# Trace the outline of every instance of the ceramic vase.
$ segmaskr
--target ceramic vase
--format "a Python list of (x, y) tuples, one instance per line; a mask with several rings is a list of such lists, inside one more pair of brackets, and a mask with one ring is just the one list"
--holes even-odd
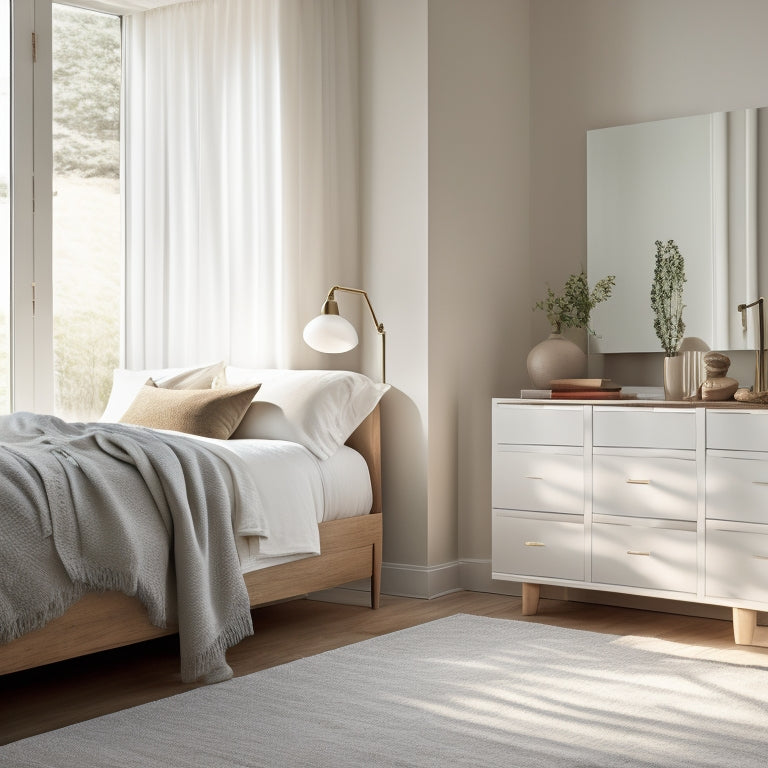
[(680, 351), (676, 357), (664, 357), (664, 388), (666, 400), (686, 400), (697, 399), (699, 387), (706, 378), (703, 356), (703, 352), (699, 351)]
[(683, 354), (672, 357), (664, 357), (663, 381), (664, 385), (665, 400), (671, 400), (678, 401), (683, 399), (687, 393), (686, 388), (685, 365), (686, 360)]
[(552, 333), (549, 337), (532, 348), (527, 357), (527, 367), (530, 379), (534, 387), (548, 390), (551, 379), (570, 378), (580, 378), (585, 376), (587, 365), (587, 355), (578, 345), (556, 333)]

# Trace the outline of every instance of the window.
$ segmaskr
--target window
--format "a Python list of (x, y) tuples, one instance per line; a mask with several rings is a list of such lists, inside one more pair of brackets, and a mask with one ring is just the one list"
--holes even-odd
[[(121, 17), (45, 0), (0, 0), (7, 35), (0, 26), (0, 68), (13, 56), (10, 68), (0, 73), (0, 119), (12, 126), (12, 151), (4, 158), (10, 142), (0, 127), (0, 242), (0, 327), (0, 409), (48, 411), (69, 420), (98, 419), (108, 398), (112, 369), (119, 365), (121, 340), (122, 257), (120, 159)], [(7, 167), (11, 169), (9, 225), (3, 217), (9, 206), (1, 195)], [(10, 257), (3, 261), (3, 245), (10, 242)]]
[(52, 19), (52, 85), (53, 175), (52, 232), (54, 414), (69, 420), (97, 420), (103, 411), (111, 388), (112, 370), (119, 365), (122, 274), (120, 159), (121, 32), (119, 17), (54, 3)]

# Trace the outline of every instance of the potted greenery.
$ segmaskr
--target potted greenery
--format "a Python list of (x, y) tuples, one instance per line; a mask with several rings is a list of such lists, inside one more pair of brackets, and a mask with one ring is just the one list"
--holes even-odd
[(683, 301), (683, 287), (686, 280), (684, 262), (684, 258), (674, 240), (670, 240), (665, 244), (659, 240), (655, 241), (656, 251), (654, 275), (651, 290), (651, 306), (654, 318), (654, 329), (660, 341), (666, 357), (676, 357), (686, 328), (682, 318), (684, 306)]
[(593, 333), (589, 326), (591, 313), (595, 306), (609, 298), (615, 283), (615, 276), (610, 275), (597, 281), (594, 288), (590, 291), (586, 274), (583, 269), (577, 274), (570, 275), (561, 294), (557, 294), (548, 286), (546, 298), (535, 303), (534, 310), (544, 310), (552, 328), (552, 332), (548, 338), (535, 346), (528, 355), (527, 364), (529, 374), (535, 387), (548, 388), (550, 380), (558, 378), (571, 378), (583, 376), (586, 368), (586, 355), (578, 345), (562, 336), (562, 330), (567, 328), (586, 329), (589, 333)]
[(664, 368), (665, 399), (682, 399), (683, 393), (682, 361), (678, 359), (678, 352), (684, 336), (685, 326), (683, 319), (683, 290), (686, 280), (684, 258), (674, 240), (669, 240), (665, 243), (658, 240), (654, 242), (656, 247), (655, 265), (650, 297), (656, 335), (659, 339), (665, 355)]
[(608, 299), (615, 284), (615, 276), (610, 275), (597, 281), (592, 291), (589, 290), (586, 273), (582, 270), (579, 274), (571, 275), (566, 282), (561, 296), (556, 294), (548, 286), (546, 298), (536, 303), (534, 309), (544, 310), (555, 334), (560, 334), (563, 328), (584, 328), (591, 332), (589, 326), (591, 311), (600, 303)]

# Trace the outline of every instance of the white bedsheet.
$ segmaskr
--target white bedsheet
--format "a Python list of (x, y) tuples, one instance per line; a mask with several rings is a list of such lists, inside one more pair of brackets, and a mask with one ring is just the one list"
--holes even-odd
[[(320, 550), (318, 522), (368, 514), (372, 504), (372, 493), (367, 465), (361, 454), (344, 445), (331, 458), (321, 461), (301, 445), (287, 441), (254, 439), (218, 440), (200, 438), (234, 453), (249, 467), (262, 500), (263, 512), (267, 522), (267, 536), (237, 535), (236, 543), (243, 573), (318, 554)], [(247, 533), (247, 510), (237, 526), (242, 535)]]
[(369, 513), (373, 502), (371, 482), (368, 468), (362, 455), (345, 444), (332, 456), (324, 461), (318, 461), (324, 490), (324, 505), (322, 517), (318, 516), (318, 522), (347, 518)]

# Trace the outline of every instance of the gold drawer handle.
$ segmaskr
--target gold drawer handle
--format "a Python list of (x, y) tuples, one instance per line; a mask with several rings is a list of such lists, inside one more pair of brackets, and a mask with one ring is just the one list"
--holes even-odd
[(543, 477), (539, 476), (526, 476), (526, 479), (537, 480), (543, 480)]
[(650, 480), (644, 479), (634, 479), (630, 478), (626, 480), (626, 483), (631, 484), (645, 485), (649, 485), (650, 484)]
[(526, 541), (524, 546), (531, 547), (544, 547), (546, 546), (543, 542), (535, 541)]
[(628, 550), (627, 553), (629, 555), (644, 556), (648, 556), (648, 557), (652, 554), (648, 551), (642, 551)]
[(768, 481), (752, 481), (753, 484), (763, 486), (768, 486)]
[(768, 560), (768, 556), (764, 555), (753, 554), (752, 556), (754, 559), (763, 560)]

